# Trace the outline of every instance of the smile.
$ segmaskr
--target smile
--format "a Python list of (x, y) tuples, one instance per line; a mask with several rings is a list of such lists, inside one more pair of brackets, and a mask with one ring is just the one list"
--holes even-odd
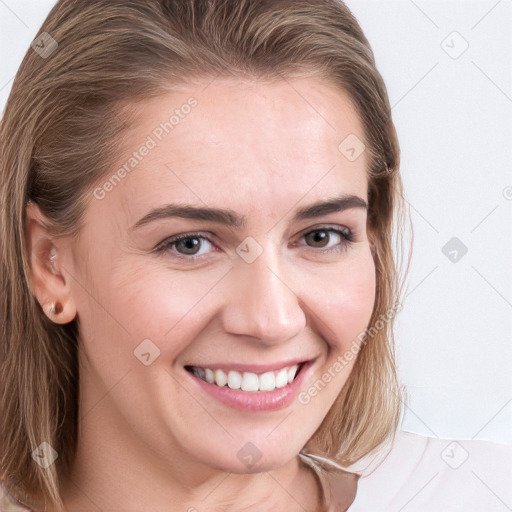
[(186, 369), (205, 382), (221, 387), (228, 387), (234, 390), (241, 390), (245, 392), (250, 392), (265, 391), (269, 392), (279, 388), (282, 388), (294, 381), (295, 377), (299, 370), (301, 365), (295, 364), (276, 371), (270, 371), (259, 374), (251, 372), (241, 372), (234, 370), (225, 371), (221, 369), (214, 369), (189, 366)]
[(188, 365), (184, 367), (185, 373), (199, 392), (231, 408), (247, 412), (254, 412), (275, 411), (283, 409), (291, 405), (298, 394), (305, 380), (311, 378), (314, 360), (292, 362), (275, 370), (268, 367), (259, 368), (255, 365), (245, 371), (242, 365), (233, 365), (236, 369), (229, 365), (218, 368), (216, 364), (210, 368), (206, 366), (196, 366)]

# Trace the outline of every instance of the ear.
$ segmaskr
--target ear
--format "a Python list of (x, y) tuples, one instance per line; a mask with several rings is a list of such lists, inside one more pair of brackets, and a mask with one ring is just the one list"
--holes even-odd
[(31, 271), (30, 282), (31, 291), (49, 318), (55, 323), (64, 324), (71, 322), (76, 317), (76, 304), (72, 297), (68, 279), (63, 272), (63, 257), (67, 247), (63, 239), (53, 238), (47, 230), (48, 222), (36, 204), (30, 201), (26, 207), (26, 226), (25, 233)]

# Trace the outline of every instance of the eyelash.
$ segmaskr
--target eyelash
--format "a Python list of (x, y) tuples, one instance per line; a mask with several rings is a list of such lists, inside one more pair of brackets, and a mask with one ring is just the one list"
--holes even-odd
[[(304, 233), (301, 238), (316, 232), (330, 232), (338, 234), (342, 238), (342, 242), (336, 246), (331, 248), (325, 249), (306, 246), (306, 247), (322, 254), (325, 254), (333, 252), (341, 252), (347, 249), (353, 241), (354, 237), (353, 233), (349, 230), (345, 231), (330, 227), (319, 227)], [(203, 233), (197, 232), (192, 232), (174, 236), (163, 241), (155, 247), (155, 252), (159, 253), (168, 252), (172, 246), (185, 239), (204, 239), (213, 245), (215, 245), (213, 241)], [(177, 258), (191, 261), (193, 262), (203, 257), (203, 255), (186, 255), (176, 252), (174, 254)]]

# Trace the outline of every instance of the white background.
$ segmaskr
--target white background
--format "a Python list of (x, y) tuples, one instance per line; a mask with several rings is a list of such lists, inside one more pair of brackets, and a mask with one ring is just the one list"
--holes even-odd
[[(512, 171), (512, 0), (447, 1), (421, 0), (348, 0), (347, 4), (357, 17), (374, 50), (378, 66), (387, 85), (402, 152), (402, 172), (414, 233), (414, 245), (406, 295), (398, 321), (397, 347), (400, 378), (408, 390), (409, 400), (402, 429), (427, 436), (452, 439), (479, 439), (512, 444)], [(0, 0), (0, 109), (4, 107), (17, 68), (54, 2), (46, 0)], [(463, 257), (458, 249), (454, 263), (441, 250), (452, 237), (456, 237), (469, 249)]]

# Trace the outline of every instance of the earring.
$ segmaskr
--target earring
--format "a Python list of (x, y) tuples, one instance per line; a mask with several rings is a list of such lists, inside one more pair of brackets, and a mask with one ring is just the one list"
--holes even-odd
[(47, 307), (48, 311), (51, 314), (49, 315), (54, 315), (58, 314), (58, 308), (56, 303), (55, 302), (51, 302)]

